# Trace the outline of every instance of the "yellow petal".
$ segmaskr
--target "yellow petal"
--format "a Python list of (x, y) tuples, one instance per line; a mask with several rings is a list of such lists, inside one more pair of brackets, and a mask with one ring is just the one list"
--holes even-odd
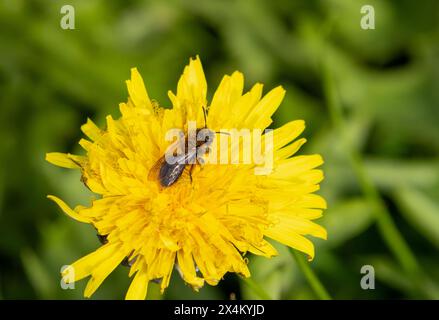
[(87, 122), (83, 125), (82, 124), (81, 129), (85, 135), (87, 135), (92, 141), (96, 141), (102, 136), (102, 132), (99, 127), (96, 126), (92, 120), (88, 119), (87, 118)]
[(293, 232), (289, 232), (282, 227), (282, 225), (277, 225), (268, 229), (264, 231), (266, 236), (281, 243), (298, 250), (307, 254), (311, 261), (314, 257), (314, 246), (312, 242), (304, 237), (298, 234)]
[(246, 119), (245, 124), (248, 128), (257, 128), (264, 129), (270, 125), (272, 121), (271, 117), (275, 111), (276, 111), (283, 99), (285, 94), (285, 90), (280, 86), (273, 89), (263, 97), (261, 101), (254, 107)]
[(128, 300), (143, 300), (146, 298), (149, 280), (148, 281), (148, 276), (147, 272), (142, 269), (140, 269), (135, 275), (133, 281), (132, 281), (128, 290), (125, 299)]
[(88, 140), (84, 139), (80, 139), (79, 144), (84, 150), (88, 151), (92, 148), (93, 144), (93, 143)]
[(178, 82), (176, 97), (187, 105), (188, 119), (202, 123), (203, 119), (203, 113), (202, 106), (206, 107), (207, 84), (201, 62), (197, 54), (195, 59), (190, 59), (189, 65), (185, 67), (183, 73)]
[[(113, 243), (109, 243), (102, 246), (95, 251), (87, 255), (76, 261), (72, 264), (70, 269), (74, 271), (73, 282), (78, 281), (90, 275), (96, 267), (103, 261), (107, 259), (113, 255), (119, 250), (119, 246)], [(68, 271), (67, 268), (62, 274), (64, 277)]]
[(86, 223), (90, 223), (91, 221), (91, 219), (84, 217), (70, 208), (66, 203), (57, 197), (56, 196), (48, 195), (47, 198), (48, 198), (58, 204), (58, 205), (63, 211), (65, 213), (72, 218), (78, 221)]
[(234, 124), (231, 126), (239, 129), (246, 128), (246, 120), (249, 115), (260, 100), (262, 96), (263, 85), (259, 83), (256, 83), (249, 92), (246, 93), (237, 99), (233, 106), (232, 114), (229, 117), (228, 115), (229, 121)]
[(69, 154), (54, 152), (50, 153), (48, 153), (47, 152), (45, 160), (57, 166), (68, 168), (76, 169), (81, 167), (79, 164), (85, 160), (83, 158), (78, 156), (74, 156), (68, 153)]
[(228, 128), (231, 123), (235, 120), (235, 117), (231, 114), (241, 112), (241, 107), (234, 108), (234, 106), (242, 94), (244, 83), (244, 78), (241, 72), (234, 72), (231, 76), (227, 75), (224, 76), (214, 95), (209, 109), (208, 118), (208, 126), (215, 130), (222, 128)]
[(163, 275), (161, 285), (161, 293), (163, 294), (165, 289), (168, 287), (174, 266), (175, 259), (176, 255), (176, 252), (172, 252), (168, 250), (167, 249), (166, 253), (162, 254), (161, 264), (160, 265), (160, 269)]
[(139, 108), (145, 108), (152, 111), (153, 110), (151, 102), (147, 92), (142, 78), (140, 74), (136, 68), (131, 68), (131, 80), (126, 81), (127, 86), (130, 97), (135, 106)]
[(264, 256), (270, 258), (279, 254), (278, 253), (277, 251), (270, 243), (265, 240), (264, 240), (259, 244), (257, 245), (253, 244), (253, 246), (250, 246), (248, 251), (249, 251), (254, 254)]
[(274, 149), (276, 150), (286, 145), (292, 141), (297, 137), (304, 131), (305, 127), (305, 122), (302, 120), (296, 120), (287, 123), (277, 129), (273, 130), (273, 141)]
[(182, 278), (188, 283), (196, 290), (204, 285), (204, 280), (196, 275), (195, 264), (191, 253), (187, 249), (183, 249), (177, 252), (178, 266), (180, 270)]
[(160, 238), (163, 244), (168, 250), (175, 251), (179, 250), (180, 247), (178, 245), (171, 237), (169, 237), (162, 233), (160, 233)]
[(284, 214), (292, 215), (293, 216), (297, 216), (305, 219), (312, 220), (322, 217), (322, 209), (303, 208), (295, 206), (289, 206), (284, 208), (283, 208), (277, 212), (273, 212), (273, 214), (278, 214), (276, 213), (281, 212)]
[(109, 257), (101, 262), (98, 266), (93, 269), (91, 278), (88, 282), (84, 292), (84, 297), (90, 297), (97, 289), (112, 271), (119, 265), (126, 255), (120, 250), (118, 250)]
[(324, 198), (316, 194), (309, 194), (301, 196), (301, 197), (295, 204), (298, 206), (306, 208), (323, 209), (327, 209), (327, 204)]
[(287, 179), (293, 177), (310, 170), (323, 164), (323, 160), (321, 156), (316, 154), (316, 155), (297, 156), (292, 158), (281, 161), (278, 163), (270, 177), (275, 178), (283, 179)]
[(307, 140), (304, 138), (302, 138), (276, 151), (274, 156), (275, 160), (285, 159), (292, 156), (293, 155), (300, 149), (302, 145), (306, 143)]
[(200, 270), (203, 275), (206, 282), (211, 285), (216, 285), (221, 277), (215, 264), (216, 258), (215, 254), (214, 247), (208, 244), (202, 236), (200, 232), (194, 228), (191, 232), (191, 236), (196, 243), (198, 248), (197, 252), (193, 252), (193, 258)]
[(279, 220), (278, 223), (280, 227), (291, 232), (291, 231), (297, 233), (301, 235), (311, 235), (315, 237), (327, 240), (327, 233), (325, 229), (321, 226), (307, 219), (300, 217), (287, 214), (277, 214), (276, 217)]

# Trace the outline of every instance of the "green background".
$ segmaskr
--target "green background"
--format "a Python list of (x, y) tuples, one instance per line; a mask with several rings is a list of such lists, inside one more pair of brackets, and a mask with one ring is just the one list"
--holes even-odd
[[(168, 105), (167, 90), (174, 90), (181, 71), (192, 55), (200, 54), (208, 81), (210, 98), (223, 74), (239, 70), (245, 74), (247, 90), (256, 81), (264, 83), (266, 91), (277, 85), (285, 86), (288, 94), (275, 116), (275, 127), (293, 119), (304, 119), (308, 125), (304, 135), (309, 141), (299, 153), (321, 153), (326, 161), (323, 167), (326, 177), (319, 192), (328, 200), (329, 208), (319, 223), (328, 228), (328, 241), (316, 240), (316, 259), (309, 264), (334, 299), (354, 299), (439, 298), (439, 120), (439, 2), (435, 0), (354, 1), (350, 0), (209, 1), (191, 0), (153, 1), (73, 1), (0, 0), (0, 299), (81, 299), (86, 280), (80, 281), (74, 290), (61, 290), (59, 268), (96, 249), (99, 245), (93, 227), (70, 220), (45, 196), (54, 193), (73, 206), (87, 202), (90, 196), (80, 181), (78, 172), (52, 166), (44, 160), (45, 153), (52, 151), (82, 153), (77, 141), (82, 137), (79, 127), (89, 117), (102, 126), (106, 114), (118, 117), (118, 103), (127, 100), (126, 81), (130, 68), (136, 66), (142, 74), (150, 95), (164, 105)], [(292, 255), (283, 246), (278, 246), (281, 255), (271, 260), (250, 256), (250, 268), (258, 291), (234, 275), (229, 275), (216, 287), (206, 286), (195, 294), (175, 273), (165, 296), (160, 295), (156, 284), (150, 285), (149, 298), (229, 299), (231, 295), (242, 299), (259, 298), (260, 289), (274, 299), (308, 299), (317, 297), (298, 268)], [(98, 299), (122, 299), (129, 285), (128, 268), (119, 266), (92, 298)], [(60, 29), (60, 9), (63, 4), (73, 4), (76, 15), (76, 30)], [(366, 3), (374, 6), (376, 30), (362, 30), (360, 7)], [(374, 265), (376, 279), (375, 290), (361, 290), (362, 265)]]

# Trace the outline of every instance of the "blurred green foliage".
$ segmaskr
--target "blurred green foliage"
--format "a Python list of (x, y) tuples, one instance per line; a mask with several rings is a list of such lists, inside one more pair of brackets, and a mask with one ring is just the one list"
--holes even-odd
[[(439, 2), (432, 0), (413, 1), (407, 0), (313, 0), (293, 1), (233, 0), (199, 1), (195, 0), (135, 1), (73, 0), (69, 1), (1, 0), (0, 8), (0, 298), (81, 299), (85, 281), (76, 284), (76, 290), (61, 290), (59, 269), (99, 246), (94, 229), (69, 219), (44, 197), (48, 194), (57, 194), (72, 205), (88, 202), (90, 196), (79, 181), (79, 173), (54, 167), (43, 160), (48, 151), (81, 152), (76, 143), (81, 136), (79, 127), (89, 117), (102, 125), (106, 114), (118, 115), (118, 103), (126, 100), (127, 94), (124, 82), (133, 66), (139, 67), (151, 96), (164, 105), (168, 105), (167, 90), (175, 88), (179, 76), (189, 57), (200, 54), (212, 94), (224, 74), (238, 69), (245, 74), (247, 87), (258, 81), (263, 82), (267, 90), (279, 84), (287, 88), (286, 98), (275, 116), (275, 127), (296, 118), (306, 119), (308, 142), (300, 153), (322, 153), (325, 159), (325, 180), (320, 191), (328, 200), (329, 208), (320, 222), (328, 229), (329, 241), (316, 241), (316, 257), (311, 266), (332, 296), (339, 299), (438, 298), (439, 274), (439, 44)], [(321, 69), (326, 53), (322, 49), (322, 43), (331, 55), (331, 67), (351, 146), (360, 154), (365, 172), (379, 192), (398, 229), (414, 254), (426, 279), (420, 284), (406, 273), (390, 251), (377, 228), (373, 207), (363, 192), (333, 123), (327, 106)], [(315, 297), (286, 247), (276, 245), (281, 255), (271, 260), (250, 256), (253, 279), (274, 299), (306, 299)], [(253, 289), (232, 274), (217, 287), (206, 286), (196, 294), (175, 274), (169, 289), (163, 297), (153, 284), (147, 296), (154, 298), (228, 299), (232, 293), (243, 299), (258, 298)], [(96, 299), (121, 299), (129, 286), (128, 269), (120, 266), (104, 283), (95, 295)], [(377, 281), (375, 290), (361, 290), (360, 285), (360, 267), (368, 263), (375, 267)], [(76, 30), (60, 29), (60, 7), (65, 4), (72, 4), (76, 11)], [(376, 30), (360, 29), (360, 9), (365, 3), (375, 6)]]

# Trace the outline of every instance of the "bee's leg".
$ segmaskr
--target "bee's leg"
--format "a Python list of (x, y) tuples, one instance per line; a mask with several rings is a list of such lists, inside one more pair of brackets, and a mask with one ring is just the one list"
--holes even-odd
[(189, 174), (191, 185), (193, 180), (192, 177), (192, 173), (194, 166), (194, 164), (191, 164), (189, 171)]
[[(209, 146), (207, 147), (206, 148), (203, 155), (207, 155), (205, 156), (209, 155), (210, 151), (211, 153), (211, 147)], [(200, 165), (204, 165), (206, 161), (204, 158), (200, 157), (199, 156), (198, 162), (199, 160)]]
[(133, 258), (132, 259), (131, 255), (126, 256), (123, 260), (122, 259), (121, 265), (128, 267), (131, 267), (137, 259), (137, 256)]
[(104, 244), (108, 243), (108, 241), (107, 236), (109, 235), (101, 235), (98, 233), (97, 232), (97, 236), (100, 242), (100, 243), (104, 245)]
[(197, 161), (201, 166), (205, 164), (205, 160), (204, 159), (200, 157), (200, 158), (197, 159)]

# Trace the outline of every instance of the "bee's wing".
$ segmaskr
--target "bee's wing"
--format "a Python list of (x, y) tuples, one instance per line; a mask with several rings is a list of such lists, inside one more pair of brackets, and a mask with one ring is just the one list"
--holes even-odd
[(194, 162), (196, 158), (197, 152), (196, 148), (193, 148), (186, 153), (176, 156), (175, 159), (176, 163), (181, 164), (192, 164), (196, 163)]
[[(160, 178), (160, 171), (163, 164), (166, 160), (166, 151), (165, 154), (154, 163), (149, 172), (148, 177), (149, 180), (158, 181)], [(167, 152), (174, 152), (178, 149), (179, 145), (180, 142), (181, 144), (181, 140), (178, 139), (172, 143), (167, 149)]]
[(163, 156), (156, 161), (149, 171), (148, 178), (150, 180), (154, 181), (158, 181), (159, 179), (160, 170), (162, 166), (166, 159), (164, 154)]

